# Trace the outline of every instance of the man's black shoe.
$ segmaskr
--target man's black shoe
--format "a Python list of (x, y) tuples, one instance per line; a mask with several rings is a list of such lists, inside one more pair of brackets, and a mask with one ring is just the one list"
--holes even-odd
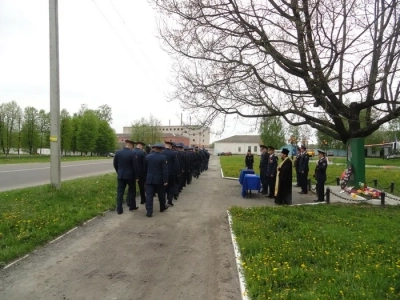
[(136, 208), (129, 208), (129, 211), (137, 210), (139, 207), (134, 207)]
[(141, 200), (140, 204), (145, 204), (147, 202), (142, 202)]
[(168, 202), (169, 207), (170, 206), (174, 206), (175, 205), (171, 202)]
[(298, 193), (300, 194), (307, 194), (307, 192), (305, 192), (301, 191), (301, 192)]
[(312, 201), (316, 202), (325, 202), (325, 200), (321, 200), (320, 200), (317, 199)]
[(152, 214), (148, 213), (147, 212), (146, 217), (152, 217)]
[(160, 212), (163, 212), (168, 209), (168, 207), (167, 205), (164, 209), (160, 209)]
[(118, 214), (122, 214), (123, 213), (122, 209), (121, 211), (117, 211)]

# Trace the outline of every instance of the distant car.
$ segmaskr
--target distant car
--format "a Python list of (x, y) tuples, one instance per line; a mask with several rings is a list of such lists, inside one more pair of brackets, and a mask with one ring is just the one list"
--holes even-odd
[(114, 157), (115, 155), (115, 154), (111, 152), (107, 155), (110, 157)]
[(216, 155), (220, 156), (224, 156), (226, 154), (223, 152), (221, 152)]
[(232, 153), (231, 152), (227, 152), (226, 151), (225, 156), (232, 156)]
[(334, 156), (334, 155), (333, 151), (327, 151), (327, 156)]
[(315, 156), (315, 151), (311, 149), (307, 150), (307, 152), (308, 156), (313, 157)]

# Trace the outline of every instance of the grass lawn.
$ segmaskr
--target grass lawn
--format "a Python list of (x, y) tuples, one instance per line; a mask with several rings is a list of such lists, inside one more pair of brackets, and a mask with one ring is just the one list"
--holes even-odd
[(16, 258), (30, 252), (35, 248), (53, 239), (61, 234), (91, 218), (115, 207), (116, 183), (115, 173), (105, 175), (67, 181), (63, 182), (61, 190), (54, 190), (48, 185), (4, 192), (0, 192), (0, 268)]
[(400, 218), (400, 206), (383, 207), (359, 204), (357, 205), (313, 205), (278, 207), (258, 207), (247, 209), (236, 207), (230, 208), (233, 230), (242, 255), (242, 266), (250, 299), (355, 299), (400, 299), (400, 228), (398, 222)]
[[(400, 168), (386, 168), (366, 167), (366, 181), (367, 185), (373, 187), (373, 182), (376, 178), (378, 182), (377, 188), (385, 190), (386, 192), (390, 192), (389, 188), (391, 183), (394, 182), (395, 186), (394, 195), (400, 196)], [(240, 169), (244, 168), (244, 156), (220, 156), (220, 163), (225, 177), (239, 177)], [(326, 185), (336, 185), (336, 178), (341, 176), (346, 167), (343, 165), (338, 165), (332, 164), (328, 166), (327, 173), (327, 178)], [(400, 162), (400, 160), (385, 160), (374, 158), (366, 158), (366, 165), (372, 165), (379, 162), (386, 162), (385, 166), (394, 166), (393, 164)], [(315, 187), (316, 181), (312, 177), (315, 167), (315, 159), (310, 160), (309, 167), (310, 167), (309, 178), (311, 178), (312, 186)], [(254, 170), (259, 175), (259, 157), (255, 156)], [(333, 160), (335, 163), (335, 158)], [(343, 164), (345, 160), (343, 159)]]
[[(21, 155), (19, 158), (18, 155), (10, 155), (6, 158), (3, 154), (1, 157), (0, 155), (0, 165), (3, 164), (8, 164), (29, 163), (41, 163), (50, 162), (50, 156), (48, 155), (31, 155), (33, 156), (27, 155)], [(102, 159), (106, 159), (108, 157), (96, 156), (62, 156), (61, 158), (61, 162), (75, 161), (90, 160)], [(108, 158), (111, 159), (113, 158)]]

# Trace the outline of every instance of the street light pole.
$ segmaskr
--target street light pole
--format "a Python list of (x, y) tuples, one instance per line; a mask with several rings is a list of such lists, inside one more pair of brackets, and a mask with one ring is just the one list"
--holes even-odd
[(58, 0), (49, 0), (49, 26), (50, 58), (50, 181), (52, 186), (58, 189), (61, 187), (61, 173), (60, 150), (60, 97), (59, 74), (59, 50), (58, 27)]

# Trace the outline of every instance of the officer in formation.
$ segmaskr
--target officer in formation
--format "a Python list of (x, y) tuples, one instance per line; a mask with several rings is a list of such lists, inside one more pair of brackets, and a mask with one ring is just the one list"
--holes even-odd
[(169, 206), (173, 206), (173, 199), (177, 200), (184, 187), (191, 182), (193, 177), (198, 178), (202, 172), (208, 170), (208, 164), (210, 155), (206, 149), (193, 148), (186, 146), (182, 143), (176, 143), (169, 141), (146, 146), (144, 142), (134, 142), (130, 140), (126, 140), (126, 147), (122, 150), (117, 151), (114, 160), (114, 166), (118, 175), (117, 204), (117, 211), (119, 214), (123, 212), (122, 203), (123, 196), (126, 185), (129, 185), (127, 201), (130, 210), (134, 210), (138, 209), (135, 198), (136, 192), (136, 182), (138, 182), (141, 200), (141, 204), (146, 204), (147, 216), (151, 217), (153, 213), (153, 200), (155, 195), (157, 195), (160, 203), (160, 212), (165, 211)]
[(117, 174), (117, 213), (122, 215), (123, 211), (123, 198), (125, 191), (127, 185), (128, 185), (127, 204), (130, 210), (137, 210), (135, 195), (136, 197), (136, 182), (139, 181), (139, 174), (136, 156), (133, 150), (135, 142), (129, 140), (125, 140), (125, 144), (126, 144), (124, 148), (116, 152), (113, 161), (113, 165), (115, 170)]
[(301, 150), (299, 146), (296, 146), (296, 155), (294, 164), (296, 175), (296, 181), (297, 179), (296, 187), (300, 187), (299, 163), (300, 163)]
[(317, 150), (319, 159), (316, 166), (314, 174), (314, 177), (317, 181), (316, 189), (318, 198), (317, 200), (314, 200), (314, 202), (324, 202), (324, 185), (326, 181), (326, 172), (328, 165), (328, 164), (327, 160), (325, 156), (325, 152), (321, 150)]
[(266, 175), (266, 174), (268, 167), (269, 154), (267, 151), (267, 146), (263, 145), (260, 145), (261, 153), (259, 168), (260, 172), (260, 178), (262, 186), (262, 190), (261, 193), (265, 195), (267, 195), (268, 191), (268, 179)]

